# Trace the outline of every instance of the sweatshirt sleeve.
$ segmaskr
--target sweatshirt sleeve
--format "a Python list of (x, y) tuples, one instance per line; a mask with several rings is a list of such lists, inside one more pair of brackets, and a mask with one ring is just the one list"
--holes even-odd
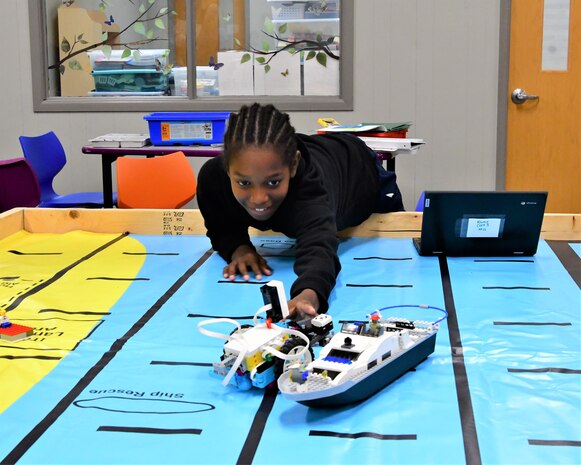
[(318, 294), (320, 306), (318, 312), (323, 313), (328, 310), (328, 300), (336, 282), (336, 278), (340, 271), (341, 267), (337, 254), (338, 242), (334, 217), (328, 206), (316, 202), (312, 202), (301, 207), (301, 214), (297, 216), (297, 231), (296, 254), (294, 268), (297, 278), (291, 288), (291, 297), (293, 298), (306, 288), (312, 289)]
[(247, 220), (243, 217), (236, 201), (232, 194), (229, 179), (222, 166), (221, 157), (216, 157), (206, 162), (200, 170), (197, 182), (197, 197), (198, 205), (203, 216), (208, 238), (210, 239), (213, 249), (229, 264), (233, 252), (241, 245), (247, 245), (254, 248), (249, 237)]

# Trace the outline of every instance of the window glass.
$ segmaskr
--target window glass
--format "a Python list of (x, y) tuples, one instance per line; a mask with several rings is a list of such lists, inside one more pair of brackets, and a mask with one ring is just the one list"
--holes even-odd
[[(336, 0), (299, 1), (291, 2), (263, 0), (45, 0), (44, 10), (39, 15), (34, 0), (29, 0), (31, 19), (31, 38), (39, 21), (46, 31), (46, 37), (40, 37), (45, 49), (45, 60), (34, 60), (38, 55), (32, 49), (33, 69), (44, 64), (39, 73), (45, 84), (40, 86), (45, 92), (35, 91), (35, 110), (43, 103), (63, 101), (64, 96), (70, 110), (91, 110), (85, 106), (95, 103), (105, 112), (111, 104), (132, 103), (134, 108), (146, 108), (143, 103), (149, 100), (177, 104), (201, 105), (211, 104), (218, 109), (234, 109), (240, 105), (240, 99), (251, 101), (269, 97), (276, 105), (278, 96), (290, 105), (278, 105), (285, 109), (300, 109), (300, 104), (315, 96), (321, 97), (321, 109), (331, 108), (346, 109), (351, 105), (350, 75), (344, 68), (352, 59), (345, 49), (345, 30), (349, 31), (342, 16), (346, 8), (352, 8), (351, 2)], [(326, 101), (332, 103), (331, 107), (324, 106)]]

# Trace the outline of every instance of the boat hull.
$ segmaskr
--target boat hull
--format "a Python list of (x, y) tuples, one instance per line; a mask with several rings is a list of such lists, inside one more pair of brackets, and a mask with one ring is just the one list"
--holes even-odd
[(315, 408), (333, 408), (355, 403), (365, 400), (385, 387), (419, 364), (435, 351), (436, 332), (429, 336), (396, 357), (388, 363), (386, 363), (359, 381), (350, 385), (347, 389), (341, 390), (341, 385), (328, 389), (303, 393), (282, 393), (286, 398), (307, 406)]

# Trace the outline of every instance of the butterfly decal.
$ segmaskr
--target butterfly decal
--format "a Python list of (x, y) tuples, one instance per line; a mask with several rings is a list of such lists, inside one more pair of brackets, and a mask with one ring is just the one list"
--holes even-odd
[(114, 19), (112, 15), (110, 15), (110, 19), (109, 20), (104, 22), (106, 24), (110, 26), (114, 23)]
[(212, 69), (217, 70), (221, 68), (225, 64), (215, 62), (214, 57), (210, 55), (209, 64), (208, 66), (214, 68)]
[(289, 74), (289, 72), (288, 67), (285, 71), (281, 72), (281, 74), (283, 77), (287, 77)]

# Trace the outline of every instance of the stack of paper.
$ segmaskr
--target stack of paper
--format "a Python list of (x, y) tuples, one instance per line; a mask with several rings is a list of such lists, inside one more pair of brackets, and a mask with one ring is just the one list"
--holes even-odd
[(134, 147), (142, 147), (150, 144), (150, 139), (148, 134), (133, 134), (113, 133), (109, 133), (90, 140), (88, 141), (92, 146), (105, 147), (123, 147), (127, 148)]
[(321, 134), (328, 133), (354, 133), (359, 136), (363, 135), (371, 137), (379, 136), (396, 132), (407, 131), (412, 123), (406, 122), (398, 122), (396, 123), (362, 123), (355, 125), (329, 125), (317, 130), (317, 133)]

